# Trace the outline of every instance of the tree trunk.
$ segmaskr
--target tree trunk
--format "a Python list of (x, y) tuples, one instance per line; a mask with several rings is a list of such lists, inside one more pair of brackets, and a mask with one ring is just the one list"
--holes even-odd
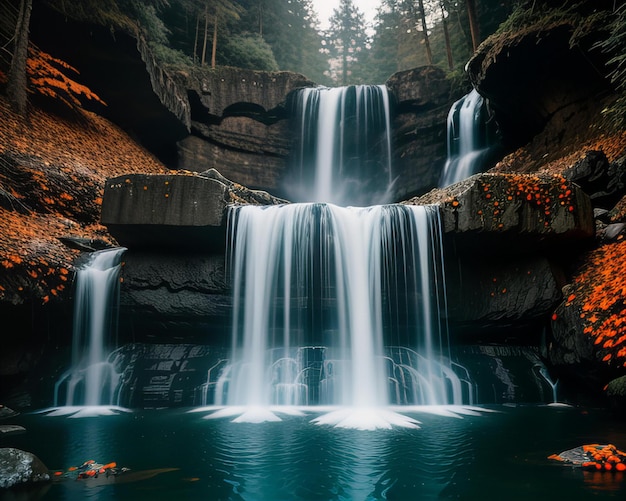
[(347, 49), (345, 41), (343, 41), (344, 46), (342, 54), (342, 85), (345, 86), (347, 85), (348, 77), (347, 72), (348, 74), (348, 66)]
[(419, 0), (418, 5), (419, 3), (419, 15), (420, 15), (425, 47), (426, 51), (428, 65), (433, 65), (433, 59), (427, 29), (426, 19), (425, 14), (424, 4), (423, 0)]
[(208, 37), (208, 3), (205, 7), (205, 21), (204, 32), (203, 47), (201, 61), (201, 65), (206, 65), (206, 53)]
[(194, 64), (197, 63), (197, 48), (199, 36), (200, 22), (200, 13), (197, 13), (196, 20), (196, 24), (194, 41), (193, 54), (193, 60)]
[(216, 49), (217, 45), (218, 25), (218, 18), (217, 13), (214, 18), (213, 37), (212, 51), (211, 64), (211, 68), (215, 69), (216, 65)]
[(474, 53), (476, 51), (480, 42), (479, 28), (477, 23), (476, 8), (476, 4), (475, 0), (466, 0), (466, 5), (468, 16), (472, 41), (472, 45)]
[(32, 7), (32, 0), (20, 0), (20, 7), (15, 30), (15, 46), (10, 67), (7, 85), (7, 97), (13, 109), (19, 114), (24, 115), (27, 110), (27, 83), (26, 66), (28, 55), (29, 33), (29, 26)]
[(440, 5), (442, 16), (442, 22), (446, 49), (447, 59), (450, 72), (453, 70), (453, 59), (449, 31), (448, 25), (448, 21), (446, 17), (443, 3), (440, 3)]

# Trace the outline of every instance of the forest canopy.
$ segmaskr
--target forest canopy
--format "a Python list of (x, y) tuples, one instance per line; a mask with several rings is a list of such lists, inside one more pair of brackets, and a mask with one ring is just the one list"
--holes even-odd
[(322, 29), (311, 0), (76, 0), (69, 2), (62, 0), (45, 0), (50, 6), (72, 18), (103, 25), (115, 30), (134, 31), (143, 35), (162, 64), (177, 65), (231, 66), (269, 71), (282, 70), (298, 72), (321, 84), (336, 85), (367, 83), (382, 83), (395, 72), (428, 64), (438, 65), (449, 71), (460, 72), (482, 36), (492, 33), (518, 2), (497, 0), (381, 0), (373, 24), (367, 24), (356, 0), (340, 0), (331, 17), (328, 28)]

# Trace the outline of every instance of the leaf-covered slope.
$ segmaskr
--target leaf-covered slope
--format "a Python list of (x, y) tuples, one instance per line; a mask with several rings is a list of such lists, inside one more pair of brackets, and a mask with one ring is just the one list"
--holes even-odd
[(33, 107), (26, 119), (13, 113), (5, 99), (0, 96), (0, 300), (18, 304), (30, 299), (43, 302), (51, 301), (67, 292), (67, 285), (78, 251), (64, 245), (59, 238), (72, 238), (103, 241), (110, 244), (115, 243), (99, 223), (104, 182), (106, 178), (132, 172), (163, 173), (167, 171), (154, 157), (139, 146), (120, 129), (97, 115), (81, 111), (69, 117), (61, 117)]

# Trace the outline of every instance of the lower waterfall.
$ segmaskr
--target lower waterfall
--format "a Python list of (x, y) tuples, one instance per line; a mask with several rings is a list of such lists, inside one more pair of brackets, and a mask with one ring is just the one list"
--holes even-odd
[[(445, 283), (442, 262), (441, 224), (438, 211), (434, 206), (386, 205), (360, 208), (311, 203), (261, 207), (255, 206), (232, 207), (229, 214), (227, 259), (233, 290), (233, 321), (231, 359), (215, 371), (208, 385), (207, 404), (266, 409), (270, 406), (336, 406), (357, 409), (381, 409), (391, 405), (424, 405), (472, 403), (472, 387), (462, 369), (450, 361), (446, 320)], [(260, 420), (256, 414), (250, 420)]]
[(114, 362), (115, 353), (111, 353), (114, 342), (113, 338), (117, 325), (117, 311), (119, 300), (119, 277), (121, 266), (121, 257), (126, 248), (114, 248), (94, 252), (87, 264), (78, 270), (76, 276), (74, 307), (71, 368), (60, 377), (55, 386), (54, 405), (60, 407), (48, 415), (73, 414), (77, 417), (110, 413), (110, 410), (93, 409), (97, 407), (115, 407), (117, 403), (116, 395), (120, 378)]

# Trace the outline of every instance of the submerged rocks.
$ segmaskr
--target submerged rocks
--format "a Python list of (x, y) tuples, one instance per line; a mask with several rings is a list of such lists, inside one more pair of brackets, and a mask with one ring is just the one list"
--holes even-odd
[(11, 417), (16, 416), (18, 413), (12, 409), (1, 404), (0, 405), (0, 419), (3, 419)]
[(124, 369), (119, 390), (121, 404), (130, 407), (154, 408), (201, 405), (207, 403), (202, 401), (202, 390), (207, 380), (207, 372), (222, 362), (226, 355), (226, 350), (214, 346), (181, 344), (146, 344), (134, 343), (123, 346), (118, 352), (118, 362)]
[(13, 448), (0, 448), (0, 488), (8, 488), (22, 484), (50, 481), (50, 477), (48, 469), (39, 458), (32, 453)]
[(8, 425), (0, 424), (0, 436), (4, 436), (20, 434), (25, 432), (26, 430), (25, 428), (19, 425)]

